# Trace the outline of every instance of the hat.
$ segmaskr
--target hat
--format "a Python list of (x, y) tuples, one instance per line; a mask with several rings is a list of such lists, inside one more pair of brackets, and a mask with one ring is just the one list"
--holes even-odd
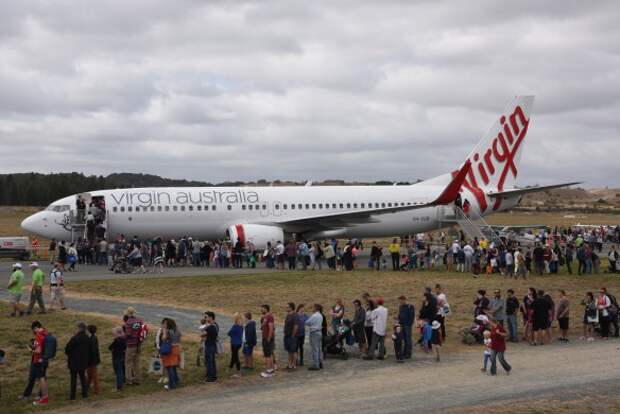
[(30, 263), (29, 267), (33, 268), (34, 267), (39, 267), (38, 263), (35, 261), (34, 261)]
[(22, 267), (21, 263), (15, 263), (15, 265), (14, 263), (12, 267), (14, 268), (21, 269), (22, 269)]
[(441, 323), (439, 321), (435, 320), (434, 322), (433, 320), (431, 327), (435, 330), (440, 328), (441, 327)]
[(125, 314), (127, 316), (131, 316), (135, 315), (136, 311), (135, 308), (130, 306), (126, 309)]

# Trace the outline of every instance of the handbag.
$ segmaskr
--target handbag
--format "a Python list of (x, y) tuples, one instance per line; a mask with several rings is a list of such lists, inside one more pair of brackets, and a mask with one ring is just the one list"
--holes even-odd
[(161, 375), (162, 373), (162, 366), (160, 358), (156, 356), (153, 356), (150, 361), (149, 366), (148, 372)]
[(168, 355), (172, 353), (172, 344), (169, 342), (165, 342), (161, 344), (159, 350), (160, 355), (164, 356)]

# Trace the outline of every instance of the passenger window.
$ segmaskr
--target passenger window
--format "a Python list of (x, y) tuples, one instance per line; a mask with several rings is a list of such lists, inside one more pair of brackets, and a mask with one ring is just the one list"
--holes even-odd
[(384, 208), (385, 208), (386, 204), (385, 203), (381, 203), (381, 207)]
[(157, 206), (157, 210), (158, 212), (162, 211), (162, 206)]
[(365, 204), (363, 203), (362, 202), (360, 207), (362, 208), (365, 208)]
[(295, 208), (295, 204), (291, 204), (291, 209), (294, 210)]
[(312, 209), (316, 209), (316, 204), (313, 203), (312, 205)]
[(375, 203), (375, 208), (379, 208), (379, 203)]
[(128, 212), (132, 212), (132, 208), (133, 209), (130, 205), (127, 209)]
[(230, 205), (228, 205), (227, 208), (229, 211), (232, 210), (232, 206)]
[(337, 204), (335, 203), (333, 203), (332, 206), (333, 209), (336, 209), (337, 208)]
[(265, 204), (263, 204), (262, 207), (263, 210), (267, 210), (267, 205)]
[(165, 206), (165, 211), (169, 211), (170, 209), (170, 207), (169, 206)]
[(249, 204), (251, 205), (248, 205), (248, 209), (251, 210), (253, 209), (253, 205)]
[(117, 212), (118, 208), (117, 207), (113, 207), (113, 212)]
[(347, 203), (347, 209), (351, 208), (351, 204), (349, 203)]
[(179, 208), (175, 205), (174, 207), (173, 205), (173, 211), (177, 211), (178, 209)]
[(353, 206), (353, 208), (357, 208), (357, 203), (354, 203)]
[(302, 204), (298, 204), (298, 209), (301, 209), (299, 210), (303, 209), (303, 205)]
[(125, 207), (120, 207), (120, 211), (123, 212), (125, 212)]
[(246, 205), (242, 205), (241, 208), (242, 206), (242, 210), (246, 210)]
[(212, 211), (215, 211), (216, 209), (216, 205), (212, 205), (211, 208)]
[(185, 206), (181, 206), (181, 211), (185, 211)]
[(191, 211), (193, 211), (194, 208), (191, 204), (189, 207), (188, 205), (188, 210)]
[(279, 204), (275, 204), (274, 207), (276, 210), (279, 210), (279, 206), (280, 208)]
[(154, 206), (150, 206), (150, 211), (153, 212), (155, 211), (155, 207)]
[(202, 211), (202, 206), (200, 205), (197, 206), (197, 211)]
[(392, 207), (392, 203), (388, 203), (388, 207)]
[(344, 204), (342, 203), (340, 203), (339, 206), (340, 209), (344, 208)]
[(287, 207), (287, 204), (284, 204), (283, 206), (283, 210), (284, 208), (286, 211)]
[(140, 207), (138, 206), (135, 207), (135, 212), (140, 212)]

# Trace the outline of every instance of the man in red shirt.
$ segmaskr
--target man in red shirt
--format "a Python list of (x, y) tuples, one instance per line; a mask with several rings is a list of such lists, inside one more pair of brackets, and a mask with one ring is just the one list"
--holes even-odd
[(29, 398), (36, 383), (39, 382), (40, 392), (40, 397), (34, 401), (33, 405), (44, 405), (48, 404), (48, 386), (46, 376), (48, 361), (43, 358), (43, 350), (47, 331), (38, 320), (31, 323), (31, 329), (35, 337), (31, 346), (29, 347), (32, 354), (28, 383), (22, 395), (21, 399), (25, 400)]
[(275, 324), (273, 315), (271, 314), (269, 305), (264, 304), (261, 308), (262, 317), (261, 318), (262, 344), (264, 358), (265, 360), (266, 370), (261, 373), (261, 377), (266, 378), (272, 377), (275, 371), (274, 366), (275, 330)]
[(492, 319), (491, 324), (492, 327), (491, 332), (491, 363), (490, 374), (494, 376), (497, 372), (496, 360), (499, 359), (500, 363), (508, 375), (511, 371), (511, 367), (505, 359), (506, 343), (507, 332), (499, 323), (496, 319)]

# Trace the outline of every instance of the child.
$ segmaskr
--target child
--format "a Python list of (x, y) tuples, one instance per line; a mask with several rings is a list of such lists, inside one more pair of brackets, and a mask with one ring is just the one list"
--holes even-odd
[(483, 366), (481, 369), (482, 372), (486, 373), (487, 369), (487, 364), (491, 357), (491, 333), (488, 329), (483, 332), (483, 341), (485, 348), (483, 354)]
[(125, 381), (125, 361), (126, 341), (121, 327), (116, 327), (112, 329), (112, 333), (115, 339), (109, 347), (109, 349), (112, 353), (112, 362), (116, 380), (116, 387), (117, 391), (121, 391), (123, 389), (123, 385)]
[(399, 364), (404, 362), (404, 333), (400, 324), (394, 324), (392, 337), (396, 356), (396, 360)]
[(432, 351), (434, 344), (435, 346), (436, 362), (440, 362), (440, 345), (441, 347), (440, 333), (441, 323), (438, 321), (433, 321), (432, 324), (427, 320), (423, 320), (422, 324), (423, 324), (422, 330), (423, 334), (422, 341), (425, 352), (428, 353)]

